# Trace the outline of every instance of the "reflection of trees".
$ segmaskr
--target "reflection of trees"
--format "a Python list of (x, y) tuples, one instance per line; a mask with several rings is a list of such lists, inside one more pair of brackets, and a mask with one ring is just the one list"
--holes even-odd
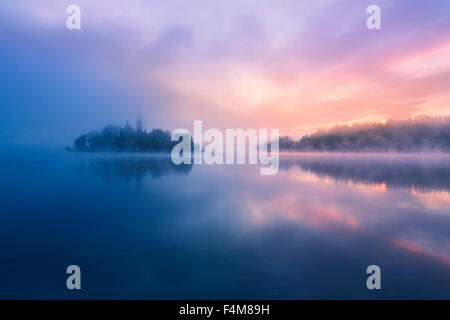
[(107, 180), (124, 179), (125, 181), (129, 181), (135, 179), (138, 186), (139, 186), (142, 180), (148, 176), (152, 178), (158, 178), (170, 174), (183, 174), (187, 175), (192, 169), (192, 165), (183, 164), (179, 165), (173, 164), (170, 157), (157, 156), (153, 157), (140, 156), (118, 157), (113, 156), (111, 157), (107, 157), (97, 158), (91, 162), (91, 167), (98, 172)]
[(394, 156), (377, 157), (371, 158), (371, 156), (351, 158), (351, 156), (344, 157), (334, 156), (300, 156), (293, 158), (280, 159), (280, 168), (288, 170), (292, 167), (297, 166), (304, 170), (315, 174), (318, 176), (326, 176), (331, 178), (338, 182), (347, 182), (368, 183), (372, 184), (383, 183), (387, 186), (412, 188), (424, 190), (441, 190), (450, 191), (450, 162), (448, 157), (433, 159), (433, 156), (422, 156), (418, 158), (409, 158), (398, 159)]

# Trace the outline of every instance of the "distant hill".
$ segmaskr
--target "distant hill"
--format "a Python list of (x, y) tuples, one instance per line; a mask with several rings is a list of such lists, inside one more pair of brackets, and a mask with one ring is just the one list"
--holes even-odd
[(280, 150), (289, 151), (315, 151), (338, 152), (390, 152), (388, 151), (403, 152), (439, 151), (446, 152), (450, 152), (450, 116), (442, 117), (438, 117), (421, 116), (412, 119), (391, 121), (384, 123), (368, 123), (348, 125), (339, 125), (327, 130), (321, 130), (311, 135), (307, 135), (297, 141), (287, 136), (280, 138)]

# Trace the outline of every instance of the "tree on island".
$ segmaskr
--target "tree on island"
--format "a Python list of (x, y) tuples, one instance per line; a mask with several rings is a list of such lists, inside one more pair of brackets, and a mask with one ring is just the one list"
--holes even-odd
[(79, 151), (86, 151), (90, 152), (99, 151), (115, 151), (119, 152), (123, 151), (144, 152), (170, 152), (174, 146), (179, 142), (175, 141), (171, 141), (171, 134), (169, 131), (165, 131), (158, 129), (154, 129), (148, 132), (138, 126), (136, 131), (128, 123), (123, 127), (109, 125), (98, 131), (93, 131), (87, 134), (84, 134), (75, 139), (74, 144), (74, 150)]

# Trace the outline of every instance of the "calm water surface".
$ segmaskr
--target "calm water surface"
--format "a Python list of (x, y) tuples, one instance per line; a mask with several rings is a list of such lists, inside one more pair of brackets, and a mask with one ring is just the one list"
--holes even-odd
[[(284, 155), (281, 160), (280, 171), (276, 176), (260, 176), (258, 166), (175, 166), (165, 156), (86, 154), (22, 151), (2, 153), (0, 163), (0, 298), (152, 298), (165, 299), (260, 298), (283, 299), (320, 298), (450, 298), (450, 157), (441, 155)], [(369, 291), (366, 287), (366, 267), (372, 264), (380, 265), (382, 273), (382, 291)], [(66, 290), (66, 266), (78, 264), (82, 270), (82, 291)]]

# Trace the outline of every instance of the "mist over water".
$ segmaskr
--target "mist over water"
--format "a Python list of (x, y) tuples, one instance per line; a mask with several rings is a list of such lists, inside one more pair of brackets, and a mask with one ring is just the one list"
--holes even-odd
[[(114, 154), (79, 154), (49, 151), (16, 151), (1, 156), (0, 171), (3, 178), (0, 184), (0, 248), (1, 298), (167, 298), (172, 299), (223, 298), (285, 298), (450, 298), (450, 156), (443, 154), (402, 155), (390, 154), (290, 154), (281, 156), (279, 174), (272, 176), (260, 176), (259, 167), (250, 165), (210, 166), (205, 165), (175, 166), (166, 155)], [(70, 292), (65, 287), (65, 268), (73, 263), (82, 268), (82, 291)], [(382, 291), (369, 291), (366, 287), (366, 267), (372, 264), (380, 265), (382, 272)]]

